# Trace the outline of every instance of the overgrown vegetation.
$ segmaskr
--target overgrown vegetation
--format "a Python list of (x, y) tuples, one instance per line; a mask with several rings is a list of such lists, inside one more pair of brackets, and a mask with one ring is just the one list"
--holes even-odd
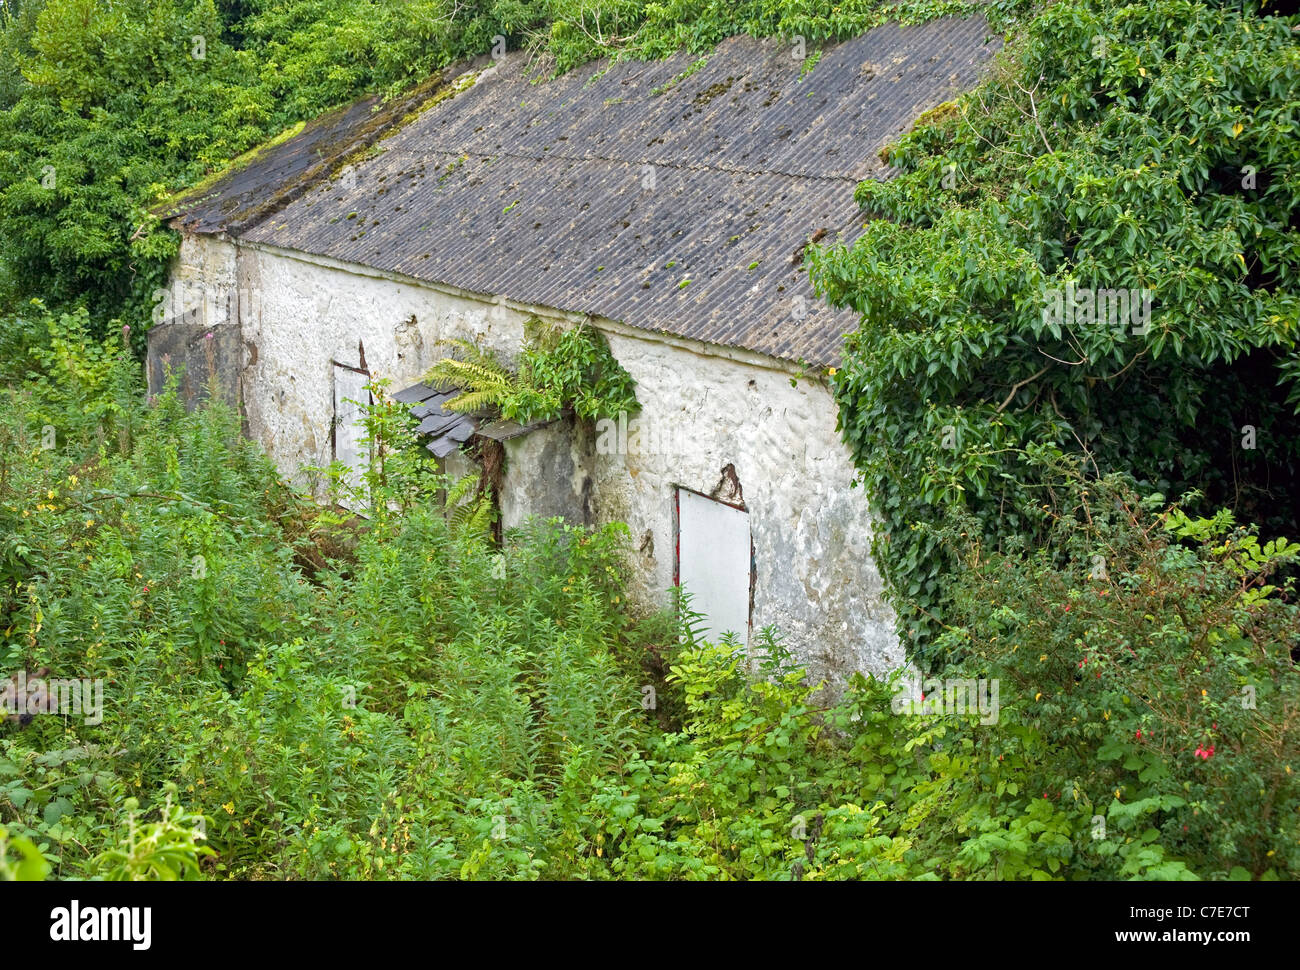
[[(52, 316), (33, 306), (46, 335), (28, 347), (32, 379), (6, 391), (0, 421), (4, 660), (10, 669), (50, 666), (56, 675), (103, 679), (103, 718), (48, 714), (0, 732), (0, 877), (243, 878), (1291, 878), (1300, 864), (1296, 773), (1297, 672), (1283, 645), (1297, 627), (1292, 584), (1275, 578), (1300, 550), (1293, 544), (1263, 544), (1225, 515), (1197, 520), (1115, 482), (1062, 481), (1047, 549), (990, 552), (960, 516), (934, 530), (962, 567), (943, 649), (965, 660), (946, 675), (1001, 682), (993, 717), (899, 706), (899, 684), (859, 678), (829, 707), (767, 630), (752, 669), (736, 645), (700, 641), (691, 611), (635, 622), (623, 611), (623, 528), (589, 532), (541, 522), (492, 544), (480, 516), (446, 516), (434, 493), (444, 486), (419, 448), (388, 440), (384, 470), (371, 469), (369, 520), (333, 516), (290, 493), (221, 405), (186, 413), (170, 392), (147, 408), (129, 387), (133, 366), (116, 339), (96, 345), (82, 316)], [(86, 403), (106, 400), (97, 423), (84, 421)], [(376, 436), (389, 427), (382, 407), (368, 425)]]
[[(1094, 475), (1121, 472), (1166, 495), (1199, 488), (1202, 514), (1226, 505), (1273, 536), (1300, 533), (1300, 359), (1296, 349), (1300, 269), (1300, 37), (1297, 17), (1259, 16), (1255, 8), (1177, 0), (1140, 4), (1084, 0), (1049, 6), (1015, 36), (994, 76), (908, 134), (887, 153), (900, 178), (861, 184), (857, 198), (874, 218), (857, 243), (813, 252), (814, 275), (824, 294), (864, 315), (835, 381), (843, 431), (883, 523), (877, 548), (918, 654), (932, 659), (947, 578), (955, 567), (933, 535), (917, 527), (955, 504), (970, 511), (987, 541), (1048, 533), (1043, 507), (1052, 485), (1036, 455), (1069, 456)], [(1102, 316), (1096, 300), (1132, 295), (1123, 315)]]
[[(103, 680), (102, 724), (93, 718), (40, 716), (0, 737), (0, 814), (11, 836), (39, 844), (59, 877), (96, 874), (143, 878), (170, 864), (174, 874), (278, 875), (384, 875), (386, 869), (443, 876), (478, 870), (472, 856), (496, 822), (563, 796), (566, 775), (585, 781), (613, 770), (635, 749), (640, 695), (615, 662), (628, 638), (617, 586), (618, 529), (589, 535), (542, 523), (497, 548), (487, 541), (481, 517), (445, 517), (433, 499), (442, 482), (416, 448), (373, 475), (371, 511), (405, 509), (401, 514), (373, 514), (363, 527), (328, 516), (282, 486), (265, 458), (240, 437), (237, 419), (218, 405), (188, 415), (169, 392), (147, 409), (132, 391), (99, 424), (85, 421), (83, 401), (119, 388), (135, 370), (114, 340), (97, 348), (80, 317), (45, 318), (51, 336), (32, 353), (64, 377), (5, 391), (0, 476), (4, 584), (0, 599), (6, 670), (49, 666), (57, 675)], [(506, 852), (497, 871), (527, 875), (534, 870), (522, 854)], [(205, 863), (196, 853), (203, 843), (219, 852)]]
[(442, 388), (461, 390), (444, 405), (450, 410), (467, 412), (490, 411), (521, 424), (556, 419), (568, 409), (583, 419), (616, 418), (621, 412), (632, 416), (641, 409), (635, 395), (635, 383), (611, 352), (604, 336), (592, 326), (580, 325), (563, 329), (534, 317), (526, 324), (526, 337), (516, 372), (491, 351), (459, 338), (449, 342), (461, 356), (445, 358), (435, 364), (425, 379)]

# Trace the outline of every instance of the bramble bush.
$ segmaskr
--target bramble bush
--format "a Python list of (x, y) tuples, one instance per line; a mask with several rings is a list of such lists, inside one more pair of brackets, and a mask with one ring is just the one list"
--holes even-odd
[(958, 713), (921, 716), (893, 713), (894, 684), (859, 677), (831, 708), (813, 705), (813, 685), (778, 658), (762, 680), (747, 678), (728, 645), (692, 645), (672, 665), (688, 711), (681, 731), (654, 736), (646, 761), (631, 767), (632, 790), (610, 787), (595, 801), (611, 806), (606, 841), (620, 875), (692, 878), (1293, 879), (1300, 861), (1300, 789), (1296, 777), (1300, 676), (1288, 652), (1300, 639), (1292, 580), (1277, 588), (1269, 581), (1300, 553), (1295, 543), (1264, 543), (1225, 514), (1194, 520), (1156, 495), (1142, 500), (1123, 482), (1070, 483), (1065, 479), (1048, 546), (990, 555), (962, 516), (935, 530), (963, 565), (949, 596), (949, 623), (940, 646), (956, 659), (944, 675), (1000, 682), (997, 723)]
[(1041, 752), (1024, 784), (1068, 813), (1077, 835), (1098, 815), (1107, 837), (1080, 841), (1073, 867), (1106, 878), (1167, 876), (1186, 871), (1204, 878), (1274, 878), (1294, 875), (1300, 865), (1300, 789), (1296, 782), (1300, 677), (1292, 656), (1300, 647), (1300, 627), (1293, 578), (1282, 578), (1300, 555), (1300, 545), (1283, 539), (1262, 542), (1254, 530), (1236, 525), (1228, 511), (1194, 519), (1159, 495), (1142, 495), (1117, 477), (1098, 482), (1071, 478), (1057, 467), (1060, 501), (1049, 509), (1049, 540), (1036, 548), (994, 552), (981, 542), (971, 516), (957, 516), (941, 538), (958, 550), (959, 573), (944, 602), (949, 620), (937, 647), (967, 665), (1001, 677), (1004, 723), (1027, 749)]

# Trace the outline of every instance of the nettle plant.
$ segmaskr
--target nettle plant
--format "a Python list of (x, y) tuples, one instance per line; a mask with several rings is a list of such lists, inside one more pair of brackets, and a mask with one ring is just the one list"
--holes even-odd
[(1296, 534), (1300, 511), (1295, 494), (1278, 502), (1275, 485), (1300, 473), (1300, 359), (1296, 350), (1300, 271), (1297, 106), (1300, 72), (1297, 20), (1182, 0), (1135, 5), (1089, 0), (1050, 6), (1013, 37), (989, 78), (973, 91), (931, 113), (884, 155), (900, 176), (861, 184), (856, 197), (873, 220), (854, 245), (813, 250), (813, 279), (830, 301), (862, 314), (834, 381), (842, 430), (882, 521), (876, 550), (919, 658), (932, 657), (933, 614), (951, 560), (932, 534), (913, 528), (955, 505), (968, 509), (986, 538), (1044, 534), (1049, 525), (1039, 509), (1052, 485), (1033, 456), (1068, 455), (1096, 474), (1122, 470), (1167, 495), (1202, 489), (1201, 511), (1226, 504), (1270, 533)]

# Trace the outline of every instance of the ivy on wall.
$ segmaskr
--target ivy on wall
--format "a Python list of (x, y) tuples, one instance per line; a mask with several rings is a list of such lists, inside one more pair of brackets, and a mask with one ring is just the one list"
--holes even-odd
[(990, 542), (1041, 535), (1053, 487), (1046, 459), (1067, 456), (1094, 476), (1117, 470), (1167, 495), (1199, 487), (1208, 506), (1228, 505), (1272, 534), (1295, 534), (1300, 522), (1297, 321), (1300, 316), (1300, 20), (1182, 0), (1135, 4), (1086, 0), (1045, 8), (1013, 40), (984, 84), (928, 117), (887, 152), (899, 178), (861, 184), (856, 197), (874, 221), (853, 245), (815, 249), (810, 258), (819, 292), (863, 315), (834, 381), (841, 428), (883, 521), (876, 547), (911, 639), (923, 655), (953, 569), (929, 526), (954, 505), (970, 509)]

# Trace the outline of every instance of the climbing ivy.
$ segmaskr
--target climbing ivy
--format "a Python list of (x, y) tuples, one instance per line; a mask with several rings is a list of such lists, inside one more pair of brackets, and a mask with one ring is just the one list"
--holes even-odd
[[(930, 116), (886, 152), (899, 178), (861, 184), (856, 197), (872, 220), (857, 242), (813, 251), (814, 282), (831, 301), (863, 315), (834, 381), (841, 426), (882, 523), (876, 546), (909, 636), (923, 657), (952, 567), (925, 524), (953, 505), (968, 508), (990, 541), (1039, 535), (1053, 484), (1043, 457), (1070, 456), (1093, 476), (1118, 470), (1168, 495), (1199, 486), (1208, 506), (1230, 505), (1274, 534), (1298, 530), (1300, 498), (1293, 486), (1300, 468), (1300, 361), (1296, 349), (1300, 268), (1300, 19), (1183, 0), (1136, 4), (1087, 0), (1047, 7), (1014, 37), (987, 81)], [(1131, 314), (1098, 318), (1083, 296), (1132, 295)]]

